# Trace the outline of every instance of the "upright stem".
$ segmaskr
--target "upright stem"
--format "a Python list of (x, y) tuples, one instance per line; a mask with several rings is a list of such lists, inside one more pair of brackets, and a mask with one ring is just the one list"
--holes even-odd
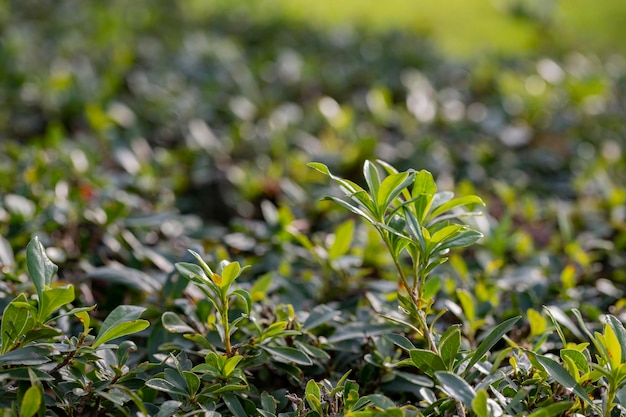
[(606, 409), (604, 413), (604, 417), (609, 417), (611, 416), (611, 412), (614, 405), (614, 401), (616, 393), (617, 392), (613, 389), (613, 385), (611, 380), (609, 383), (609, 388), (607, 396), (606, 407)]
[(224, 338), (225, 352), (227, 357), (231, 357), (233, 353), (231, 344), (230, 335), (229, 321), (228, 312), (228, 299), (225, 295), (222, 299), (222, 310), (220, 313), (223, 331), (224, 331)]
[(391, 243), (383, 231), (379, 231), (393, 259), (395, 265), (400, 277), (401, 282), (408, 292), (410, 300), (417, 310), (417, 315), (418, 327), (422, 332), (423, 337), (425, 338), (431, 351), (438, 354), (438, 351), (432, 335), (428, 326), (426, 318), (422, 308), (421, 294), (420, 294), (410, 285), (397, 256), (395, 256)]

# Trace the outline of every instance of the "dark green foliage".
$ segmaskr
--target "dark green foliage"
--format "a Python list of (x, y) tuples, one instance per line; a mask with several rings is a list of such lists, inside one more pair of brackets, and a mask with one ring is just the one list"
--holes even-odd
[(316, 416), (611, 416), (626, 412), (625, 272), (626, 134), (624, 122), (625, 58), (565, 51), (553, 38), (554, 52), (539, 48), (524, 58), (487, 57), (462, 63), (442, 59), (424, 36), (349, 28), (324, 31), (286, 21), (256, 20), (241, 14), (194, 15), (191, 2), (13, 2), (1, 11), (0, 74), (0, 376), (0, 405), (3, 415), (95, 416), (99, 415)]

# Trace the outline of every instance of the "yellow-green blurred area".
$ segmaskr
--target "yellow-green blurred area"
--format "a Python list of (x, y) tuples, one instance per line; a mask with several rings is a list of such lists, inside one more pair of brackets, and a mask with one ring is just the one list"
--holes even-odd
[(549, 52), (550, 47), (605, 53), (624, 51), (626, 35), (626, 2), (619, 0), (570, 0), (566, 1), (548, 0), (441, 0), (437, 1), (421, 0), (320, 0), (316, 1), (288, 0), (218, 0), (210, 1), (194, 0), (186, 3), (185, 7), (196, 17), (215, 11), (237, 11), (263, 20), (282, 19), (290, 20), (327, 29), (348, 24), (379, 31), (412, 31), (432, 37), (442, 52), (452, 57), (466, 57), (485, 52), (498, 52), (507, 55), (526, 54), (535, 50)]
[[(479, 267), (499, 273), (513, 264), (537, 269), (546, 253), (554, 257), (545, 279), (558, 286), (563, 269), (571, 265), (577, 273), (564, 281), (594, 282), (600, 276), (625, 284), (626, 246), (626, 123), (626, 1), (403, 0), (286, 0), (86, 1), (0, 0), (0, 173), (0, 233), (16, 253), (37, 233), (46, 245), (59, 247), (59, 264), (65, 259), (77, 268), (86, 256), (93, 265), (115, 261), (164, 267), (160, 260), (136, 259), (140, 245), (159, 246), (159, 255), (176, 258), (183, 238), (207, 247), (224, 244), (227, 249), (264, 258), (271, 250), (259, 254), (246, 221), (271, 221), (329, 233), (346, 216), (319, 200), (331, 191), (306, 164), (314, 160), (328, 165), (334, 173), (359, 182), (364, 161), (382, 159), (400, 169), (424, 169), (432, 172), (442, 190), (483, 196), (489, 211), (481, 224), (486, 237)], [(269, 257), (267, 270), (277, 267)]]

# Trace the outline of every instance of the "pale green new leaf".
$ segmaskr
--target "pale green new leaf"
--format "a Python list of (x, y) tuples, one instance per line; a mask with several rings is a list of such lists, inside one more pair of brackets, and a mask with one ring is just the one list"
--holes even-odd
[(335, 260), (344, 255), (348, 253), (352, 242), (354, 231), (354, 223), (352, 220), (348, 220), (336, 228), (334, 235), (334, 240), (330, 247), (328, 251), (328, 257), (330, 261)]
[(471, 405), (473, 410), (477, 417), (490, 417), (489, 413), (488, 404), (488, 395), (484, 389), (480, 389), (476, 394), (476, 395), (472, 401)]
[(38, 311), (38, 321), (42, 322), (51, 314), (59, 308), (66, 304), (71, 303), (75, 298), (73, 285), (62, 286), (63, 287), (48, 288), (43, 291), (43, 296), (41, 299)]
[(223, 289), (228, 289), (231, 285), (240, 274), (241, 272), (241, 265), (237, 262), (229, 262), (222, 268), (221, 275), (222, 281), (220, 287)]
[(465, 206), (471, 204), (475, 204), (484, 205), (483, 200), (479, 197), (475, 195), (466, 196), (455, 198), (435, 208), (429, 215), (429, 219), (433, 219), (455, 208)]
[(610, 324), (618, 340), (621, 347), (622, 357), (622, 363), (626, 363), (626, 330), (623, 325), (619, 319), (612, 315), (608, 315), (607, 318), (608, 323)]
[(128, 305), (120, 305), (111, 312), (104, 321), (98, 335), (94, 341), (93, 345), (94, 349), (102, 344), (114, 339), (120, 337), (141, 331), (148, 327), (150, 323), (145, 320), (138, 319), (147, 308)]
[(20, 411), (20, 417), (31, 417), (35, 415), (38, 411), (41, 405), (43, 398), (43, 394), (40, 386), (36, 385), (32, 385), (25, 392), (21, 402)]

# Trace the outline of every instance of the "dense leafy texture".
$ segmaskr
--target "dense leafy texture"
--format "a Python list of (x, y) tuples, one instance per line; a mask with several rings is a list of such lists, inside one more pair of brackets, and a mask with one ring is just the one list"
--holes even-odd
[[(498, 36), (483, 37), (495, 45), (521, 29), (526, 54), (492, 53), (473, 44), (470, 60), (444, 59), (429, 37), (468, 35), (454, 15), (475, 26), (473, 16), (446, 9), (441, 24), (421, 33), (329, 24), (341, 19), (349, 1), (332, 8), (324, 27), (309, 25), (316, 14), (298, 18), (275, 6), (266, 12), (254, 2), (67, 2), (14, 2), (0, 10), (0, 105), (0, 341), (0, 409), (7, 415), (287, 416), (496, 416), (617, 415), (626, 413), (625, 267), (626, 131), (623, 123), (626, 68), (621, 37), (609, 55), (587, 51), (572, 38), (592, 39), (596, 29), (608, 43), (624, 6), (620, 3), (492, 2), (466, 4), (487, 28), (486, 15), (499, 15)], [(398, 10), (386, 4), (376, 6), (382, 21)], [(603, 22), (599, 29), (579, 23), (594, 17)], [(435, 6), (418, 3), (421, 18)]]

